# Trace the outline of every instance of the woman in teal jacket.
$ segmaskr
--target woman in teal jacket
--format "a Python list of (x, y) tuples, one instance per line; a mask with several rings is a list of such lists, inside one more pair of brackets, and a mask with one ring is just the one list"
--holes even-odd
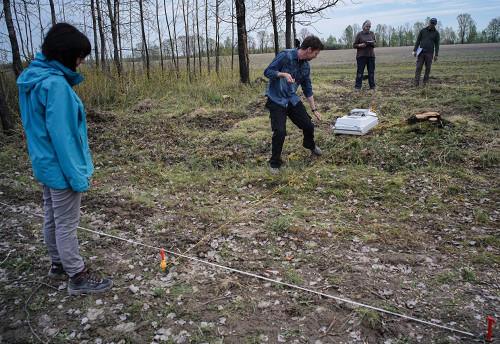
[(52, 263), (49, 273), (50, 278), (63, 278), (69, 274), (68, 290), (70, 294), (97, 292), (108, 289), (113, 285), (110, 279), (98, 279), (90, 275), (78, 247), (77, 229), (80, 215), (81, 193), (89, 188), (89, 178), (94, 170), (88, 144), (86, 120), (83, 104), (71, 87), (83, 82), (83, 77), (75, 70), (91, 52), (91, 46), (87, 37), (73, 26), (65, 23), (60, 23), (53, 26), (46, 35), (42, 48), (42, 53), (37, 53), (30, 65), (18, 78), (20, 109), (34, 175), (42, 185), (44, 200), (44, 238)]

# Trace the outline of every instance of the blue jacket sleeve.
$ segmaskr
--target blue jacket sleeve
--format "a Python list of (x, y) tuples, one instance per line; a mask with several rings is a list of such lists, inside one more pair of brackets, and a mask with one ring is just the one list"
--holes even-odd
[(264, 74), (265, 77), (271, 80), (276, 79), (279, 72), (282, 71), (284, 64), (286, 55), (285, 51), (282, 51), (275, 57), (269, 66), (265, 69)]
[(79, 105), (76, 99), (76, 96), (70, 85), (65, 81), (62, 80), (52, 83), (47, 91), (46, 114), (46, 126), (55, 150), (62, 170), (64, 175), (70, 184), (72, 189), (77, 192), (83, 192), (89, 188), (88, 173), (85, 156), (86, 148), (80, 135), (79, 127), (81, 119), (79, 116)]
[(307, 75), (301, 83), (301, 86), (305, 97), (307, 98), (313, 95), (312, 83), (309, 75)]

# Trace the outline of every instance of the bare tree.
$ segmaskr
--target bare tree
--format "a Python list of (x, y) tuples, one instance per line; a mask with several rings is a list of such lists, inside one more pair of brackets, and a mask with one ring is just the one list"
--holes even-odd
[(199, 64), (199, 70), (201, 76), (202, 70), (202, 55), (201, 46), (200, 39), (201, 41), (199, 22), (199, 13), (198, 0), (196, 0), (196, 32), (197, 38), (198, 52), (199, 60), (198, 58)]
[(285, 43), (286, 48), (288, 49), (292, 48), (291, 34), (292, 20), (292, 0), (285, 0), (285, 30), (286, 34)]
[(106, 56), (106, 48), (105, 35), (103, 27), (101, 13), (100, 4), (100, 0), (95, 0), (96, 6), (97, 18), (100, 37), (101, 49), (101, 65), (103, 69), (107, 69)]
[(121, 11), (120, 10), (120, 5), (119, 0), (116, 0), (116, 5), (115, 9), (116, 13), (116, 19), (118, 39), (119, 59), (121, 61), (123, 61), (123, 57), (122, 52), (123, 54), (122, 43), (121, 26), (120, 15)]
[(235, 19), (234, 10), (234, 3), (235, 2), (231, 1), (231, 70), (234, 70), (234, 40), (235, 22), (234, 17)]
[(130, 2), (129, 19), (129, 24), (130, 42), (131, 46), (132, 62), (132, 66), (133, 76), (135, 79), (135, 66), (134, 39), (133, 41), (134, 36), (132, 30), (132, 22), (133, 2)]
[(307, 37), (311, 35), (311, 33), (308, 29), (304, 27), (304, 28), (301, 29), (299, 33), (299, 36), (298, 36), (302, 41)]
[(19, 76), (23, 69), (19, 50), (19, 46), (18, 44), (11, 11), (10, 0), (3, 0), (5, 18), (12, 51), (12, 57), (13, 61), (12, 66), (16, 79)]
[[(294, 0), (292, 5), (292, 0), (285, 0), (285, 20), (286, 48), (288, 49), (292, 48), (292, 17), (294, 21), (297, 16), (303, 15), (311, 18), (316, 15), (320, 15), (322, 11), (335, 6), (340, 0), (321, 0), (316, 2), (316, 5), (307, 0), (298, 1), (297, 4)], [(310, 22), (305, 21), (301, 21), (300, 24), (310, 24)], [(299, 5), (297, 10), (296, 5)]]
[[(294, 15), (292, 18), (292, 27), (293, 37), (296, 44), (297, 35), (296, 30), (296, 18)], [(292, 0), (292, 13), (294, 13), (296, 9), (296, 4), (295, 0)]]
[(114, 54), (115, 67), (116, 65), (118, 75), (121, 75), (121, 63), (119, 53), (118, 41), (117, 24), (117, 20), (116, 20), (118, 13), (117, 14), (118, 8), (118, 0), (114, 0), (114, 9), (111, 4), (111, 0), (107, 0), (109, 18), (110, 18), (112, 38), (114, 51), (113, 56)]
[(26, 0), (22, 0), (23, 4), (24, 12), (24, 22), (26, 35), (27, 45), (28, 54), (31, 60), (32, 56), (34, 56), (33, 35), (33, 31), (31, 25), (31, 17), (30, 13), (28, 9), (28, 4)]
[(216, 14), (215, 18), (216, 22), (216, 33), (215, 44), (216, 64), (216, 71), (217, 75), (219, 73), (220, 53), (219, 49), (220, 41), (220, 20), (219, 15), (220, 5), (222, 0), (215, 0), (216, 2)]
[(246, 20), (245, 5), (245, 0), (235, 0), (236, 8), (237, 29), (238, 39), (238, 49), (239, 63), (240, 81), (247, 84), (250, 83), (249, 70), (249, 62), (247, 40)]
[(163, 53), (162, 42), (161, 31), (160, 27), (159, 14), (159, 5), (158, 0), (156, 0), (156, 17), (158, 36), (159, 42), (160, 58), (160, 62), (162, 73), (164, 70)]
[(146, 65), (147, 77), (149, 80), (150, 76), (150, 66), (149, 53), (147, 44), (145, 28), (144, 23), (144, 15), (143, 4), (143, 0), (139, 0), (140, 18), (142, 37), (142, 43), (144, 48), (146, 59)]
[(56, 23), (56, 18), (54, 2), (53, 0), (49, 0), (50, 7), (51, 13), (52, 26), (53, 25), (57, 24)]
[(258, 31), (257, 34), (258, 44), (260, 48), (260, 52), (263, 53), (264, 53), (264, 48), (268, 47), (267, 46), (267, 41), (268, 35), (266, 31), (262, 30), (263, 31)]
[(14, 11), (15, 21), (17, 27), (17, 31), (19, 34), (20, 45), (22, 54), (26, 60), (27, 59), (28, 59), (29, 50), (27, 47), (27, 42), (26, 45), (25, 45), (20, 25), (20, 21), (18, 17), (18, 12), (16, 7), (16, 3), (14, 0), (12, 3), (12, 7)]
[(37, 0), (38, 17), (39, 21), (40, 29), (40, 33), (41, 41), (43, 40), (44, 36), (44, 26), (42, 20), (42, 15), (41, 11), (42, 7), (41, 8), (40, 0)]
[(97, 25), (96, 12), (94, 0), (90, 1), (91, 10), (92, 24), (94, 40), (94, 50), (96, 67), (98, 68), (99, 66), (99, 52), (98, 35), (97, 31), (98, 31)]
[(173, 40), (170, 29), (170, 25), (167, 12), (166, 0), (164, 0), (164, 9), (167, 27), (168, 31), (169, 39), (170, 46), (172, 55), (171, 56), (173, 64), (177, 72), (178, 72), (177, 62), (175, 58), (174, 40)]
[(279, 44), (278, 27), (276, 11), (276, 0), (271, 0), (271, 16), (273, 28), (274, 36), (274, 48), (275, 56), (278, 55), (279, 51)]
[(211, 73), (210, 56), (209, 35), (208, 32), (208, 0), (205, 0), (205, 28), (206, 42), (206, 46), (207, 64), (208, 74), (210, 74)]
[(185, 37), (185, 42), (186, 68), (187, 72), (190, 78), (191, 78), (190, 67), (190, 50), (189, 29), (189, 12), (188, 14), (189, 6), (189, 0), (182, 0), (182, 10), (184, 23)]
[(177, 72), (179, 72), (179, 62), (178, 45), (176, 29), (176, 16), (177, 18), (175, 11), (174, 0), (172, 0), (172, 18), (173, 22), (174, 40), (175, 46), (176, 64)]
[(191, 47), (193, 59), (193, 74), (196, 75), (196, 59), (197, 55), (196, 44), (196, 33), (195, 35), (196, 29), (196, 25), (195, 20), (196, 22), (196, 18), (193, 14), (192, 17), (192, 28), (191, 43), (190, 45)]
[(58, 0), (58, 3), (59, 11), (62, 15), (62, 21), (65, 22), (66, 22), (65, 8), (64, 4), (64, 0)]

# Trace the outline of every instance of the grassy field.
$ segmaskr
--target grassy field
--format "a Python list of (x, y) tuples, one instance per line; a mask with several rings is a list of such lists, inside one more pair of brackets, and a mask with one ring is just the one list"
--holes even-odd
[[(194, 84), (173, 84), (156, 74), (147, 91), (129, 83), (121, 99), (111, 83), (89, 72), (77, 90), (87, 107), (89, 139), (96, 170), (92, 182), (102, 182), (83, 194), (81, 226), (105, 233), (196, 258), (449, 327), (463, 332), (451, 331), (299, 290), (167, 254), (168, 271), (161, 271), (159, 250), (80, 230), (81, 253), (96, 273), (114, 279), (115, 285), (111, 292), (90, 296), (68, 297), (65, 282), (54, 282), (46, 276), (49, 262), (43, 240), (41, 213), (43, 204), (40, 187), (33, 178), (22, 128), (12, 137), (0, 136), (0, 343), (48, 342), (57, 343), (471, 343), (478, 339), (463, 333), (485, 334), (487, 316), (499, 319), (500, 301), (499, 168), (500, 92), (500, 44), (443, 46), (427, 87), (411, 87), (415, 66), (410, 47), (377, 49), (376, 79), (377, 91), (370, 91), (365, 79), (362, 91), (354, 91), (355, 50), (324, 51), (311, 64), (316, 103), (324, 121), (315, 121), (317, 143), (326, 154), (316, 159), (301, 147), (301, 132), (289, 122), (283, 154), (285, 164), (278, 175), (270, 175), (268, 163), (272, 135), (264, 95), (266, 83), (257, 81), (250, 86), (239, 85), (237, 76), (221, 79), (207, 77)], [(373, 107), (381, 124), (363, 137), (333, 135), (332, 124), (351, 109)], [(407, 125), (407, 118), (426, 111), (439, 111), (446, 123), (442, 129), (429, 122)], [(252, 79), (257, 79), (274, 55), (251, 55)]]

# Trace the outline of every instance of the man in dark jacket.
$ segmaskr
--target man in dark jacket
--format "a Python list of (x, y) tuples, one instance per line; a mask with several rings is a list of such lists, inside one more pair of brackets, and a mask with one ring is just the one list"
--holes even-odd
[(432, 62), (437, 61), (439, 52), (440, 36), (439, 32), (436, 30), (437, 18), (432, 18), (429, 23), (429, 26), (422, 29), (419, 34), (415, 45), (413, 51), (414, 56), (418, 56), (414, 82), (414, 86), (418, 86), (420, 81), (420, 77), (423, 65), (425, 62), (425, 72), (423, 80), (424, 86), (427, 85), (430, 73)]

